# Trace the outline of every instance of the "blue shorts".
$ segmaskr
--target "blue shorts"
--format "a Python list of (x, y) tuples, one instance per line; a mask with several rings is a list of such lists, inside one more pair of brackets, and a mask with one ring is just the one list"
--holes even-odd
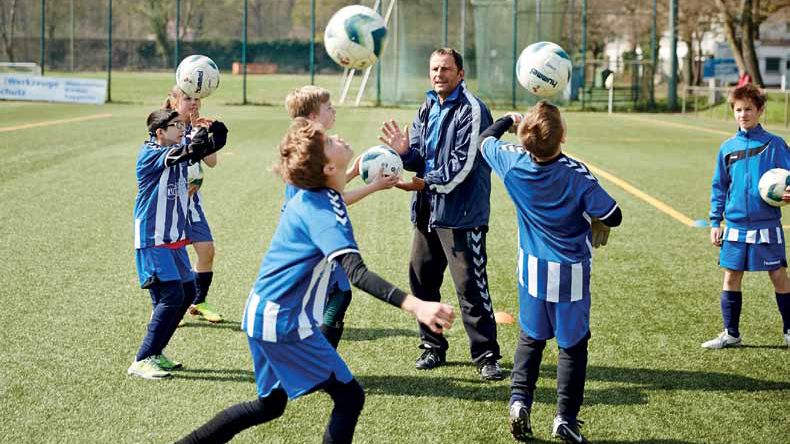
[(314, 329), (312, 335), (301, 341), (274, 343), (248, 337), (248, 341), (253, 361), (255, 377), (259, 397), (267, 397), (273, 389), (281, 387), (285, 390), (289, 398), (293, 399), (311, 392), (318, 386), (330, 379), (333, 374), (337, 380), (343, 383), (349, 383), (353, 378), (351, 372), (337, 352), (329, 343), (318, 329)]
[(556, 337), (559, 347), (569, 348), (575, 345), (589, 333), (590, 304), (591, 300), (589, 296), (575, 302), (550, 302), (536, 298), (525, 293), (520, 299), (520, 325), (523, 331), (533, 339), (546, 340)]
[(213, 240), (212, 234), (205, 215), (202, 205), (202, 199), (200, 192), (196, 192), (189, 201), (189, 238), (193, 243), (198, 242), (212, 242)]
[(725, 240), (722, 245), (720, 253), (719, 265), (724, 268), (737, 271), (771, 271), (787, 266), (785, 247), (785, 243), (757, 243), (751, 244), (743, 242), (734, 242)]
[(165, 282), (172, 281), (188, 282), (194, 280), (194, 275), (190, 263), (186, 247), (175, 249), (160, 247), (150, 247), (136, 250), (135, 261), (141, 288), (148, 288), (157, 281)]

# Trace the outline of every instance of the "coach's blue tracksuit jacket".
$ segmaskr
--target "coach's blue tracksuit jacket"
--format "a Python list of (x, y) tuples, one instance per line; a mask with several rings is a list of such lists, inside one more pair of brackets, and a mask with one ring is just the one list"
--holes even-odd
[(712, 183), (711, 206), (710, 218), (712, 227), (718, 227), (725, 218), (728, 227), (740, 230), (755, 230), (781, 226), (781, 209), (769, 205), (762, 200), (759, 194), (758, 183), (762, 174), (773, 168), (790, 169), (790, 150), (783, 139), (766, 131), (759, 125), (747, 131), (739, 130), (735, 136), (725, 141), (720, 148)]
[(428, 121), (431, 108), (438, 99), (430, 93), (420, 108), (410, 128), (410, 150), (402, 156), (405, 169), (412, 171), (425, 180), (426, 189), (422, 192), (412, 194), (411, 221), (417, 223), (417, 203), (421, 196), (427, 198), (431, 206), (429, 226), (448, 228), (472, 228), (488, 225), (490, 209), (490, 168), (479, 153), (480, 133), (493, 122), (490, 112), (484, 103), (468, 91), (463, 81), (459, 86), (458, 95), (450, 103), (451, 107), (442, 121), (434, 155), (433, 169), (426, 173), (425, 168)]

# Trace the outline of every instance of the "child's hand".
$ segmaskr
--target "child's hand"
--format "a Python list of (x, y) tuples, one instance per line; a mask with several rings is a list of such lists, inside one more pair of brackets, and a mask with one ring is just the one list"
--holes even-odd
[(782, 201), (786, 202), (790, 201), (790, 186), (786, 186), (785, 191), (782, 197)]
[(610, 229), (611, 228), (596, 219), (592, 223), (591, 227), (592, 233), (592, 247), (597, 248), (607, 245)]
[(723, 231), (721, 227), (712, 227), (710, 232), (710, 236), (711, 242), (714, 246), (720, 247), (722, 244)]
[(424, 190), (425, 186), (424, 180), (415, 176), (412, 178), (411, 182), (406, 182), (402, 181), (397, 183), (395, 186), (400, 189), (406, 191), (420, 191)]
[(346, 172), (347, 182), (353, 179), (358, 176), (360, 175), (359, 169), (361, 157), (363, 155), (358, 155), (353, 161), (351, 166)]
[(381, 174), (376, 177), (372, 183), (377, 191), (380, 190), (389, 189), (397, 185), (401, 180), (400, 176), (394, 175), (388, 175), (386, 176)]
[(409, 140), (408, 127), (405, 127), (402, 132), (395, 120), (391, 120), (388, 122), (385, 121), (381, 129), (383, 135), (379, 137), (379, 140), (393, 149), (399, 154), (403, 155), (408, 151), (409, 145)]
[(426, 326), (433, 332), (437, 334), (441, 334), (452, 327), (455, 316), (454, 310), (452, 306), (443, 303), (423, 301), (411, 296), (416, 300), (412, 312), (419, 322)]
[(509, 112), (505, 114), (504, 113), (503, 117), (509, 117), (513, 120), (513, 124), (508, 130), (509, 133), (515, 133), (518, 127), (518, 126), (523, 119), (523, 117), (520, 113), (514, 112)]

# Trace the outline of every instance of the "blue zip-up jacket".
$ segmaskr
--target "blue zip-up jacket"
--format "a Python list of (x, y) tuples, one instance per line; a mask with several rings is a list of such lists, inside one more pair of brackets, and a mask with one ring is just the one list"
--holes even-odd
[(766, 131), (758, 124), (755, 128), (745, 131), (739, 129), (735, 136), (723, 142), (720, 148), (713, 177), (712, 185), (710, 218), (712, 227), (719, 227), (724, 218), (728, 227), (740, 230), (755, 230), (781, 226), (781, 210), (764, 202), (759, 195), (758, 182), (764, 173), (773, 168), (790, 169), (790, 150), (783, 139)]
[(435, 152), (434, 167), (429, 173), (425, 173), (426, 142), (429, 112), (438, 99), (430, 93), (419, 110), (410, 128), (410, 150), (401, 156), (406, 170), (417, 172), (417, 177), (424, 178), (426, 187), (424, 191), (412, 193), (411, 219), (416, 225), (418, 195), (423, 194), (427, 197), (431, 207), (429, 226), (447, 228), (472, 228), (488, 225), (490, 209), (490, 168), (479, 153), (480, 133), (492, 123), (492, 117), (486, 105), (466, 89), (465, 82), (460, 82), (458, 97), (440, 124), (440, 130)]

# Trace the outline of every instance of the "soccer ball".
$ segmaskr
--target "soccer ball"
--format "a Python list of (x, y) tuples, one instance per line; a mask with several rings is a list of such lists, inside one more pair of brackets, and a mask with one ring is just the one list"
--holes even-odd
[(386, 25), (382, 17), (375, 11), (368, 7), (359, 5), (345, 6), (335, 13), (327, 24), (324, 35), (324, 44), (328, 55), (337, 63), (345, 68), (361, 70), (373, 65), (380, 55), (387, 33)]
[(521, 53), (517, 61), (516, 71), (519, 82), (522, 86), (534, 94), (541, 97), (550, 97), (564, 90), (571, 78), (572, 64), (568, 54), (557, 44), (550, 42), (537, 42), (526, 47)]
[(193, 163), (189, 164), (187, 170), (187, 181), (189, 185), (194, 186), (199, 189), (202, 184), (203, 180), (203, 171), (200, 161)]
[(772, 206), (779, 207), (787, 204), (782, 199), (785, 189), (790, 183), (790, 171), (780, 168), (775, 168), (767, 171), (761, 176), (758, 185), (760, 197), (768, 204)]
[(378, 145), (368, 149), (361, 155), (359, 168), (361, 177), (365, 183), (372, 183), (379, 175), (390, 176), (394, 175), (398, 177), (401, 173), (404, 165), (399, 155), (392, 149), (383, 145)]
[(192, 55), (182, 60), (176, 71), (176, 81), (177, 85), (184, 93), (193, 98), (205, 98), (212, 94), (219, 86), (219, 70), (214, 61), (207, 57), (202, 55)]

